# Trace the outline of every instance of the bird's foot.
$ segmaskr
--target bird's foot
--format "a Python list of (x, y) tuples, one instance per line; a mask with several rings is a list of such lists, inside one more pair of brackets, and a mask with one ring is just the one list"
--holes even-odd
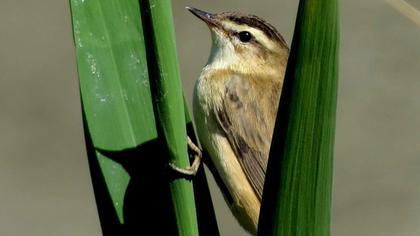
[(194, 176), (196, 175), (198, 170), (201, 163), (202, 157), (202, 152), (198, 146), (188, 137), (187, 138), (187, 143), (189, 148), (194, 152), (193, 157), (194, 155), (194, 159), (192, 165), (186, 168), (181, 168), (177, 167), (174, 163), (169, 163), (169, 167), (170, 166), (172, 170), (181, 174), (189, 176)]

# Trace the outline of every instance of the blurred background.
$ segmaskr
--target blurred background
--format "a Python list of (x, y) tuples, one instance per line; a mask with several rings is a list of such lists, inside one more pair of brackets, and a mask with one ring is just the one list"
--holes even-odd
[[(101, 235), (85, 152), (78, 84), (68, 2), (51, 0), (33, 1), (1, 0), (0, 5), (0, 200), (0, 235), (14, 236), (29, 235), (77, 235), (86, 236)], [(336, 140), (335, 168), (332, 219), (332, 235), (346, 236), (355, 235), (409, 236), (420, 235), (420, 26), (403, 15), (384, 0), (354, 0), (341, 2), (341, 55)], [(191, 99), (192, 87), (207, 59), (210, 48), (210, 35), (206, 26), (183, 8), (188, 5), (212, 12), (232, 10), (255, 14), (271, 22), (283, 35), (287, 42), (291, 42), (298, 0), (233, 1), (175, 0), (173, 5), (179, 57), (185, 93)], [(236, 222), (227, 208), (217, 188), (209, 174), (221, 235), (247, 235)], [(409, 4), (420, 10), (420, 0), (407, 0)]]

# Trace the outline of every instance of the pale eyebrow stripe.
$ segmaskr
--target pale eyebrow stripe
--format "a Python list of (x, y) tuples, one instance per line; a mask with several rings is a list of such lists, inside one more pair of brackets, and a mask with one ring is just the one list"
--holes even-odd
[(420, 26), (420, 11), (410, 4), (403, 0), (386, 0), (388, 3), (402, 14), (418, 25)]

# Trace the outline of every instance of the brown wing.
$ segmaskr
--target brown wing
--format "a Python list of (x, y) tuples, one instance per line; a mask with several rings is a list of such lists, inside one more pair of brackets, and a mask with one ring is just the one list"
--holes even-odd
[(247, 177), (258, 196), (261, 199), (268, 157), (280, 93), (281, 87), (280, 81), (272, 81), (265, 78), (249, 78), (238, 76), (234, 76), (227, 82), (222, 107), (217, 112), (216, 116), (218, 121), (225, 133)]

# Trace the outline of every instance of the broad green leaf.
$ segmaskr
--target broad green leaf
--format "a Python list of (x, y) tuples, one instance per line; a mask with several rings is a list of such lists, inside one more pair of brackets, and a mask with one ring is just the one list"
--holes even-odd
[[(140, 22), (140, 12), (138, 2), (133, 0), (125, 1), (99, 0), (70, 0), (72, 18), (81, 96), (87, 131), (91, 137), (94, 148), (111, 151), (117, 151), (135, 147), (147, 141), (157, 138), (157, 134), (153, 112), (145, 52), (142, 26)], [(119, 218), (123, 223), (123, 198), (130, 177), (125, 169), (118, 163), (104, 156), (97, 154), (102, 172)]]
[[(158, 222), (165, 225), (155, 230), (157, 234), (199, 235), (192, 183), (184, 178), (168, 179), (168, 170), (163, 168), (170, 161), (183, 168), (189, 165), (186, 142), (186, 122), (192, 139), (194, 134), (183, 99), (177, 59), (170, 1), (148, 1), (70, 0), (80, 86), (82, 106), (89, 163), (102, 227), (104, 235), (119, 235), (139, 233)], [(200, 235), (218, 235), (217, 226), (209, 196), (202, 195), (209, 192), (203, 169), (193, 182), (200, 187), (196, 194), (200, 203), (199, 212), (200, 217), (208, 221), (200, 224)], [(207, 215), (203, 215), (205, 205), (211, 208)]]
[[(143, 142), (157, 137), (152, 107), (142, 27), (140, 23), (140, 11), (137, 1), (88, 0), (71, 0), (74, 34), (76, 47), (81, 94), (89, 130), (95, 143), (95, 147), (110, 150), (119, 150), (137, 145)], [(149, 124), (147, 127), (136, 124)]]
[(338, 51), (339, 37), (338, 0), (300, 0), (294, 35), (276, 122), (275, 130), (271, 147), (263, 196), (258, 235), (265, 236), (271, 235), (292, 236), (302, 235), (325, 236), (330, 235), (330, 216), (332, 175), (336, 105), (338, 72)]

